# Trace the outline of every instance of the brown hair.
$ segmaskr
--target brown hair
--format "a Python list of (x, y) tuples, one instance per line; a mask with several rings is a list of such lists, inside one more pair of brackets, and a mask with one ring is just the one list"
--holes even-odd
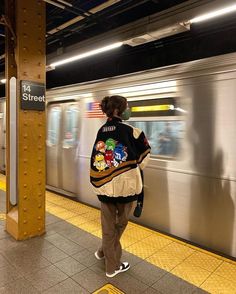
[(107, 96), (102, 99), (100, 106), (102, 110), (107, 116), (108, 117), (112, 117), (116, 108), (118, 111), (117, 115), (120, 116), (122, 116), (121, 115), (127, 107), (127, 100), (125, 97), (117, 95), (113, 95), (115, 96)]

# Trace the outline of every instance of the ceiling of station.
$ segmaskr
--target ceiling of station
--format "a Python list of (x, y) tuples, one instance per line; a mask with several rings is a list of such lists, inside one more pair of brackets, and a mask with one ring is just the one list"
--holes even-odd
[[(99, 37), (103, 41), (114, 33), (119, 35), (122, 30), (136, 35), (138, 31), (142, 30), (142, 23), (149, 28), (154, 26), (160, 30), (160, 26), (164, 25), (164, 29), (169, 29), (181, 17), (188, 20), (196, 12), (200, 11), (204, 12), (205, 7), (218, 6), (234, 4), (236, 0), (117, 0), (42, 0), (46, 2), (46, 47), (48, 63), (52, 59), (77, 50), (90, 42), (96, 46), (93, 40), (99, 41)], [(79, 62), (48, 72), (47, 77), (47, 83), (50, 87), (65, 84), (112, 76), (175, 63), (236, 51), (236, 39), (231, 36), (236, 34), (236, 19), (234, 14), (199, 25), (192, 25), (190, 29), (177, 34), (162, 36), (158, 30), (154, 32), (155, 37), (146, 42), (141, 43), (136, 46), (131, 46), (127, 43), (115, 53), (107, 54), (78, 63)], [(1, 22), (0, 29), (0, 76), (4, 75), (4, 50), (5, 38), (4, 26)], [(4, 16), (4, 0), (0, 4), (0, 14)], [(146, 32), (143, 27), (143, 35), (150, 37)]]
[[(144, 17), (164, 10), (186, 1), (188, 0), (105, 0), (51, 0), (46, 0), (46, 43), (47, 53), (54, 52), (59, 47), (65, 47), (77, 43), (113, 29), (129, 23)], [(4, 55), (4, 48), (5, 38), (4, 27), (1, 23), (0, 30), (0, 55)], [(4, 1), (0, 1), (0, 9), (1, 15), (4, 15)], [(1, 63), (5, 62), (1, 58)]]

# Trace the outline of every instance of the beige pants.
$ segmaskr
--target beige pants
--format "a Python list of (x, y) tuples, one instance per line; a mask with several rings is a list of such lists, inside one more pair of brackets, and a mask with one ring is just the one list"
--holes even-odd
[(101, 202), (101, 212), (102, 234), (102, 247), (98, 251), (99, 257), (105, 256), (105, 260), (106, 270), (107, 273), (113, 273), (117, 269), (119, 269), (121, 262), (122, 248), (120, 243), (120, 239), (127, 225), (129, 217), (132, 208), (133, 202), (125, 203), (105, 203)]

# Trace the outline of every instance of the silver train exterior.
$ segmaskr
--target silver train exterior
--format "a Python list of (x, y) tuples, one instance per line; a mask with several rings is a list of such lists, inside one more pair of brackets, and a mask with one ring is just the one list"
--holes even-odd
[(99, 208), (99, 203), (89, 183), (90, 155), (98, 128), (104, 123), (105, 119), (97, 109), (98, 103), (104, 96), (117, 94), (126, 96), (132, 109), (132, 118), (127, 122), (144, 130), (152, 147), (152, 157), (144, 173), (145, 185), (145, 198), (142, 216), (138, 219), (133, 218), (136, 222), (236, 258), (236, 220), (235, 216), (236, 190), (236, 154), (235, 150), (236, 142), (236, 53), (224, 55), (117, 77), (52, 89), (47, 92), (47, 184), (49, 188), (76, 198), (80, 201)]

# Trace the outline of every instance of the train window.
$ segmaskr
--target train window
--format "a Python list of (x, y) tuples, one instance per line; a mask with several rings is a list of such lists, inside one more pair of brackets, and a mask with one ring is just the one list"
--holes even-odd
[(68, 148), (73, 146), (77, 144), (78, 132), (78, 126), (79, 110), (77, 106), (75, 105), (68, 105), (65, 112), (65, 126), (63, 142), (63, 146), (64, 148)]
[(180, 120), (157, 120), (155, 121), (129, 121), (128, 123), (133, 126), (139, 128), (144, 131), (145, 135), (146, 135), (148, 140), (151, 147), (151, 155), (155, 157), (172, 158), (176, 157), (180, 150), (184, 133), (185, 126), (184, 121)]
[(58, 106), (53, 106), (49, 111), (48, 118), (47, 143), (49, 145), (57, 145), (59, 140), (60, 121), (61, 117), (61, 108)]

